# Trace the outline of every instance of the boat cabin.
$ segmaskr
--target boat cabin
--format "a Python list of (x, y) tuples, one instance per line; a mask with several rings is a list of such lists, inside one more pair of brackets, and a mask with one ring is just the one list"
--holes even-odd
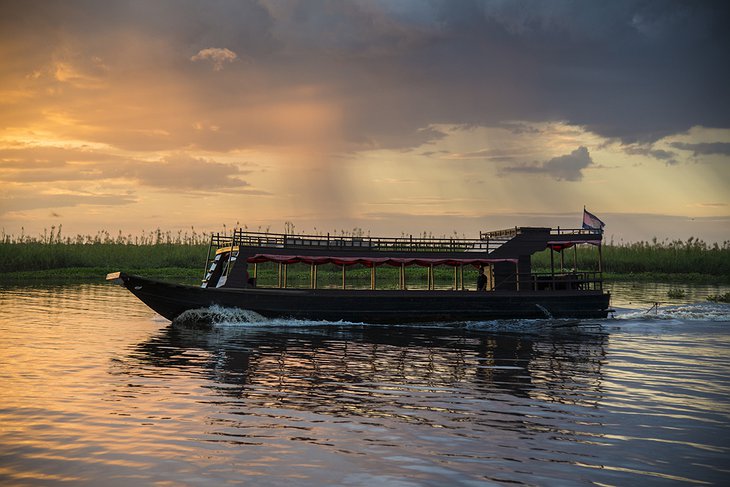
[[(358, 266), (370, 269), (370, 285), (366, 289), (376, 290), (378, 283), (378, 268), (391, 267), (399, 270), (379, 273), (393, 280), (390, 288), (404, 290), (418, 288), (426, 291), (437, 290), (435, 269), (448, 269), (439, 273), (441, 284), (438, 289), (443, 290), (444, 274), (449, 276), (447, 284), (452, 291), (475, 290), (475, 280), (464, 278), (465, 270), (483, 269), (486, 282), (484, 289), (489, 292), (510, 291), (602, 291), (601, 231), (590, 229), (556, 229), (541, 227), (516, 227), (511, 229), (481, 233), (477, 239), (416, 237), (408, 236), (394, 238), (320, 235), (293, 235), (235, 230), (232, 235), (213, 234), (211, 239), (201, 287), (241, 289), (261, 287), (258, 276), (261, 264), (275, 265), (277, 279), (266, 287), (285, 289), (289, 287), (289, 266), (302, 263), (309, 268), (309, 289), (318, 289), (322, 284), (317, 273), (323, 265), (331, 271), (334, 266), (341, 274), (341, 289), (348, 289), (348, 270)], [(582, 244), (596, 247), (595, 262), (591, 269), (579, 271), (577, 246)], [(409, 286), (408, 269), (415, 266), (426, 269), (426, 285)], [(533, 272), (533, 256), (548, 251), (550, 259), (549, 271)], [(331, 274), (326, 286), (332, 288)]]

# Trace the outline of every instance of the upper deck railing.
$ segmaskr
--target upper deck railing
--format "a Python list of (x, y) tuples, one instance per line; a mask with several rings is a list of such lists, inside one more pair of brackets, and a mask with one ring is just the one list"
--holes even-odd
[[(487, 232), (481, 232), (478, 239), (440, 237), (423, 237), (410, 235), (397, 237), (346, 236), (342, 235), (316, 235), (257, 232), (236, 230), (230, 235), (216, 233), (211, 236), (211, 247), (216, 248), (234, 246), (272, 248), (340, 250), (341, 251), (355, 250), (402, 252), (492, 252), (514, 237), (524, 232), (540, 230), (520, 227)], [(545, 228), (551, 236), (559, 237), (580, 236), (593, 236), (601, 238), (601, 231), (590, 229), (564, 229), (558, 228)]]
[[(480, 232), (480, 239), (484, 240), (493, 239), (499, 239), (508, 240), (520, 234), (525, 230), (530, 230), (531, 228), (516, 227), (512, 228), (485, 232)], [(602, 231), (598, 229), (568, 228), (550, 228), (548, 233), (552, 236), (561, 235), (559, 236), (582, 235), (590, 235), (598, 237), (602, 237)]]
[(232, 235), (212, 234), (211, 239), (211, 247), (218, 248), (231, 246), (272, 248), (283, 249), (315, 249), (347, 251), (351, 250), (402, 252), (492, 252), (510, 238), (473, 239), (438, 237), (420, 237), (411, 235), (399, 237), (386, 237), (323, 235), (307, 235), (254, 232), (235, 230)]

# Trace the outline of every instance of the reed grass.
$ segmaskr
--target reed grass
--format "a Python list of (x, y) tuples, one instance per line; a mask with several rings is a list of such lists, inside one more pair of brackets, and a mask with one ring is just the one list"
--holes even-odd
[[(649, 243), (645, 241), (634, 243), (615, 245), (610, 244), (601, 246), (603, 271), (610, 274), (627, 275), (652, 273), (667, 274), (696, 274), (723, 277), (730, 279), (730, 241), (726, 241), (721, 245), (717, 243), (710, 245), (691, 236), (687, 241), (676, 240), (659, 242), (655, 239)], [(587, 244), (576, 249), (570, 248), (563, 251), (564, 268), (573, 268), (576, 255), (579, 270), (598, 270), (598, 248)], [(533, 255), (533, 267), (540, 269), (550, 269), (550, 250)], [(560, 255), (556, 251), (553, 256), (553, 261), (556, 268), (560, 268)]]
[(707, 296), (706, 300), (710, 302), (723, 303), (730, 303), (730, 292), (727, 293)]

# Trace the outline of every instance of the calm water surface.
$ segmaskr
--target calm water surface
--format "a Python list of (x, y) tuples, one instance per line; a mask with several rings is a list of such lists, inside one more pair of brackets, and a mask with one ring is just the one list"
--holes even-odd
[[(582, 322), (579, 327), (552, 327), (544, 321), (510, 321), (469, 323), (445, 329), (430, 327), (366, 327), (354, 324), (258, 320), (244, 313), (226, 316), (209, 331), (169, 325), (119, 286), (97, 285), (0, 288), (0, 484), (19, 485), (381, 485), (614, 485), (727, 484), (730, 447), (730, 305), (704, 303), (704, 296), (729, 290), (709, 287), (686, 288), (687, 297), (669, 304), (664, 285), (613, 285), (616, 319)], [(645, 313), (658, 300), (660, 310)]]

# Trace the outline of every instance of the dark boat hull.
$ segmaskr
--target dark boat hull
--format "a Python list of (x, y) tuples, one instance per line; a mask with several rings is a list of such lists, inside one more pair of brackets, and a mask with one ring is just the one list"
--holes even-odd
[(120, 272), (116, 277), (126, 288), (152, 309), (169, 320), (173, 320), (187, 310), (218, 306), (251, 310), (265, 317), (357, 322), (381, 324), (476, 321), (499, 319), (556, 318), (605, 318), (609, 310), (609, 294), (601, 291), (494, 291), (490, 292), (458, 291), (392, 291), (315, 289), (240, 289), (206, 288), (162, 282)]

